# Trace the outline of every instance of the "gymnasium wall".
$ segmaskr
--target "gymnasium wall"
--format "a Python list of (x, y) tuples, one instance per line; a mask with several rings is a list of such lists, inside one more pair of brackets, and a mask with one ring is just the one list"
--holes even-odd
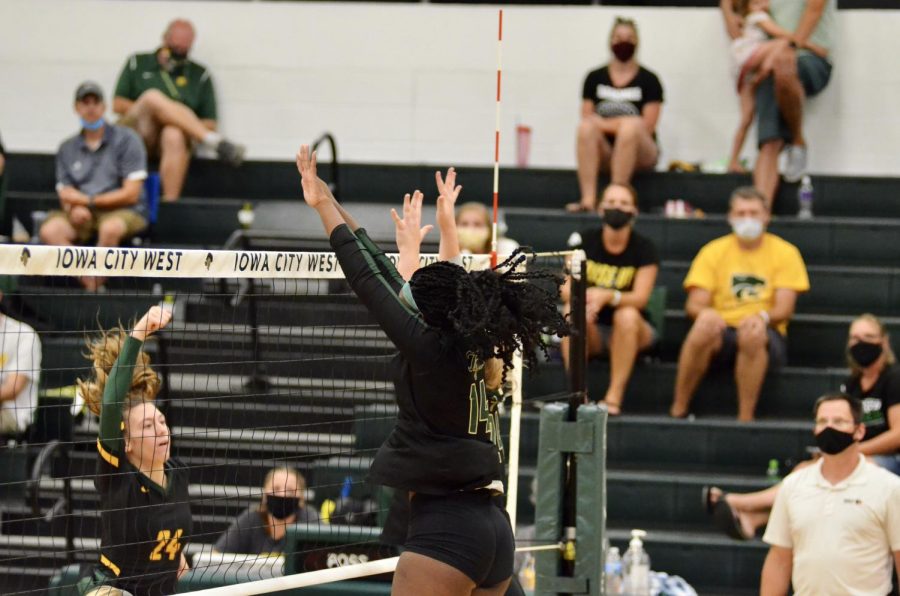
[[(73, 88), (83, 79), (96, 79), (110, 92), (128, 53), (155, 48), (166, 23), (176, 15), (192, 19), (199, 30), (193, 57), (211, 67), (219, 97), (222, 130), (247, 145), (249, 159), (290, 159), (298, 144), (328, 130), (336, 134), (345, 161), (487, 165), (493, 158), (496, 8), (489, 6), (392, 5), (341, 3), (91, 0), (0, 0), (0, 131), (9, 151), (51, 152), (77, 125), (71, 109)], [(727, 39), (718, 12), (712, 9), (638, 9), (591, 7), (514, 7), (505, 8), (504, 74), (501, 160), (513, 164), (515, 122), (533, 127), (532, 165), (573, 168), (574, 138), (583, 76), (607, 59), (606, 38), (615, 15), (635, 16), (641, 26), (641, 61), (660, 75), (667, 93), (659, 133), (665, 160), (710, 160), (726, 156), (739, 113), (728, 63)], [(807, 117), (813, 172), (895, 175), (900, 165), (900, 72), (889, 61), (900, 54), (900, 10), (840, 12), (840, 35), (833, 81), (824, 94), (810, 103)]]

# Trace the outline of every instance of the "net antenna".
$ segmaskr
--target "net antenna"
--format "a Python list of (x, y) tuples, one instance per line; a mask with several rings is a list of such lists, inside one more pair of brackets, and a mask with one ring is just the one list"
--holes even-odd
[(495, 140), (493, 182), (493, 208), (491, 254), (491, 266), (496, 268), (497, 264), (498, 238), (498, 216), (499, 194), (499, 155), (500, 133), (501, 89), (502, 42), (503, 32), (503, 11), (501, 8), (498, 12), (497, 68), (496, 100), (495, 119)]

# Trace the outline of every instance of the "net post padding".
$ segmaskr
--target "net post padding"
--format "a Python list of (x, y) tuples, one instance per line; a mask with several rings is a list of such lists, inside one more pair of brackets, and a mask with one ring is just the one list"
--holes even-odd
[[(549, 404), (542, 410), (538, 459), (539, 479), (536, 519), (536, 537), (539, 542), (552, 542), (561, 538), (565, 541), (559, 552), (540, 552), (536, 554), (536, 595), (543, 596), (562, 594), (586, 594), (600, 596), (605, 530), (605, 512), (606, 408), (592, 404), (578, 406), (576, 413), (576, 420), (572, 422), (568, 403)], [(560, 522), (563, 507), (568, 506), (565, 493), (572, 484), (578, 488), (578, 502), (577, 517), (571, 528)], [(571, 462), (576, 456), (579, 460), (575, 478), (567, 478), (573, 473)]]

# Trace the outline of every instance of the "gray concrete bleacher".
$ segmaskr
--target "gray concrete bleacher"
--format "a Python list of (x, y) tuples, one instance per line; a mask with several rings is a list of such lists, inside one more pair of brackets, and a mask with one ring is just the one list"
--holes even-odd
[[(783, 189), (772, 230), (798, 245), (809, 267), (813, 291), (801, 298), (790, 332), (790, 366), (766, 379), (756, 425), (736, 424), (733, 380), (724, 373), (705, 380), (695, 402), (696, 421), (671, 420), (664, 416), (673, 386), (677, 351), (687, 329), (681, 283), (691, 258), (704, 242), (728, 231), (722, 215), (730, 188), (747, 182), (746, 177), (667, 173), (641, 176), (636, 181), (644, 207), (637, 229), (656, 240), (663, 261), (659, 280), (668, 290), (665, 333), (658, 353), (638, 365), (625, 402), (626, 415), (609, 423), (609, 523), (614, 544), (622, 542), (632, 526), (650, 530), (647, 547), (657, 568), (682, 575), (705, 593), (749, 593), (755, 589), (765, 548), (760, 542), (736, 543), (715, 533), (699, 502), (702, 485), (715, 483), (733, 491), (764, 487), (767, 464), (773, 458), (785, 465), (803, 458), (810, 443), (810, 408), (817, 395), (837, 387), (844, 375), (843, 347), (850, 319), (863, 310), (885, 317), (891, 330), (900, 332), (900, 180), (816, 176), (816, 218), (804, 222), (792, 217), (791, 187)], [(249, 392), (251, 345), (246, 334), (247, 306), (230, 307), (217, 286), (162, 280), (166, 290), (191, 290), (182, 324), (168, 336), (170, 419), (176, 431), (175, 450), (193, 466), (197, 544), (212, 542), (235, 511), (249, 503), (265, 469), (259, 463), (283, 458), (308, 474), (315, 502), (337, 493), (347, 475), (353, 478), (356, 495), (372, 490), (363, 482), (367, 463), (392, 420), (392, 390), (383, 370), (391, 345), (354, 300), (342, 295), (299, 298), (274, 292), (260, 298), (261, 344), (273, 390)], [(255, 202), (257, 229), (300, 230), (315, 238), (319, 224), (301, 206), (293, 164), (259, 163), (233, 173), (202, 162), (192, 168), (188, 199), (163, 207), (151, 243), (219, 248), (237, 226), (236, 213), (246, 199)], [(26, 304), (43, 334), (48, 386), (65, 386), (88, 369), (80, 355), (81, 337), (59, 331), (110, 325), (158, 300), (146, 285), (95, 296), (79, 295), (73, 286), (46, 288)], [(566, 215), (558, 208), (574, 195), (575, 181), (571, 171), (504, 171), (500, 189), (510, 236), (539, 250), (564, 248), (570, 232), (597, 223), (593, 217)], [(433, 167), (350, 165), (342, 169), (342, 191), (349, 200), (367, 202), (360, 215), (381, 238), (391, 238), (386, 206), (413, 188), (431, 191)], [(59, 540), (60, 522), (25, 521), (31, 516), (23, 505), (3, 511), (0, 550), (7, 556), (26, 552), (33, 557), (20, 564), (37, 587), (62, 561), (56, 549), (37, 548), (37, 538)], [(46, 156), (12, 156), (10, 198), (17, 214), (51, 206)], [(76, 476), (74, 521), (85, 539), (96, 539), (96, 497), (88, 480), (93, 470), (92, 429), (77, 431), (71, 471)], [(537, 443), (537, 414), (528, 411), (523, 420), (520, 516), (526, 523), (533, 514), (528, 498)], [(526, 399), (557, 392), (566, 385), (561, 365), (555, 361), (543, 364), (539, 375), (525, 378)], [(708, 213), (703, 219), (669, 220), (655, 213), (667, 198), (685, 198)], [(460, 169), (467, 200), (489, 196), (489, 169)], [(592, 362), (588, 377), (590, 395), (602, 395), (609, 374), (606, 362)], [(340, 322), (350, 328), (322, 335), (320, 328)]]

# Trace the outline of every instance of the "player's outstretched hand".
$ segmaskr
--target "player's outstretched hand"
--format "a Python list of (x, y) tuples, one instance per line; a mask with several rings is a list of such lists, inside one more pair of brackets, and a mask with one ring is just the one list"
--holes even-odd
[(418, 250), (424, 238), (433, 227), (432, 225), (421, 226), (421, 218), (423, 195), (420, 191), (416, 190), (411, 197), (408, 192), (404, 197), (402, 220), (395, 209), (391, 209), (391, 215), (395, 225), (396, 242), (401, 253), (407, 250)]
[(297, 169), (301, 176), (301, 182), (304, 198), (308, 205), (315, 208), (321, 203), (327, 201), (331, 201), (331, 194), (324, 182), (318, 178), (316, 163), (316, 153), (311, 151), (309, 145), (302, 145), (296, 156)]
[(437, 189), (439, 194), (437, 201), (437, 222), (440, 229), (443, 230), (455, 224), (455, 205), (463, 186), (456, 186), (456, 173), (455, 168), (451, 167), (447, 171), (446, 177), (442, 177), (441, 172), (437, 171), (435, 175)]
[(135, 325), (130, 335), (140, 341), (144, 341), (153, 333), (165, 327), (171, 322), (172, 316), (172, 312), (168, 309), (163, 308), (159, 306), (152, 306), (147, 312)]

